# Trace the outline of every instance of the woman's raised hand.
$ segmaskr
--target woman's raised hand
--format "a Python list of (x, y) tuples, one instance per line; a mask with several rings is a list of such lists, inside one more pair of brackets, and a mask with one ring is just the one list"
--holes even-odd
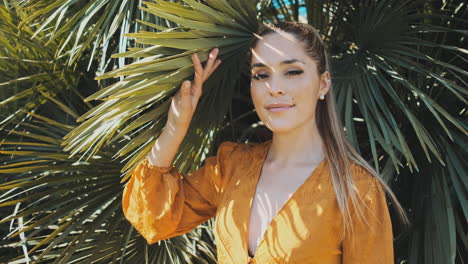
[(184, 81), (172, 100), (168, 116), (167, 127), (169, 126), (174, 133), (180, 130), (184, 135), (188, 128), (192, 119), (194, 113), (200, 97), (202, 93), (202, 85), (220, 64), (222, 60), (216, 59), (219, 49), (217, 47), (210, 52), (209, 57), (203, 68), (199, 59), (196, 53), (192, 53), (192, 60), (195, 71), (195, 76), (193, 82), (186, 80)]
[(193, 82), (185, 79), (180, 88), (172, 99), (168, 115), (168, 119), (166, 125), (153, 146), (147, 157), (150, 163), (156, 166), (163, 167), (168, 167), (172, 165), (174, 158), (177, 153), (178, 149), (186, 134), (202, 92), (202, 85), (220, 64), (222, 60), (216, 59), (219, 50), (215, 48), (210, 53), (204, 68), (203, 68), (197, 54), (192, 54), (192, 60), (195, 71), (195, 76)]

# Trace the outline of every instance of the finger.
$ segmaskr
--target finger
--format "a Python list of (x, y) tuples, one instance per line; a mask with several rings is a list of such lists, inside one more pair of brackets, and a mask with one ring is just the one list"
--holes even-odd
[(190, 101), (191, 93), (191, 82), (187, 80), (186, 80), (182, 83), (180, 91), (181, 95), (180, 98), (180, 102), (185, 105), (186, 103)]
[(200, 61), (196, 53), (193, 53), (192, 55), (192, 59), (195, 71), (194, 81), (193, 85), (196, 87), (201, 86), (203, 82), (203, 69)]
[(210, 77), (208, 76), (212, 76), (211, 75), (221, 63), (221, 60), (219, 59), (217, 59), (214, 64), (212, 68), (209, 73), (205, 74), (207, 75), (207, 79)]
[(182, 90), (181, 88), (182, 94), (183, 95), (190, 95), (190, 89), (187, 88), (190, 88), (191, 84), (192, 83), (188, 80), (184, 80), (186, 81), (183, 81), (182, 86)]
[(204, 70), (203, 80), (205, 81), (208, 78), (207, 73), (211, 72), (212, 68), (219, 50), (217, 47), (210, 52), (209, 57), (205, 65)]

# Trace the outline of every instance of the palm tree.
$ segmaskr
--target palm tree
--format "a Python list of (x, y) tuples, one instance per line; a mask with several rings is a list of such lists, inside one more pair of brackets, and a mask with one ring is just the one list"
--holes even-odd
[(466, 37), (466, 7), (462, 1), (325, 1), (280, 0), (264, 1), (232, 0), (197, 0), (140, 2), (126, 1), (26, 1), (6, 1), (0, 8), (0, 72), (2, 133), (0, 173), (5, 173), (1, 186), (2, 223), (13, 223), (14, 229), (0, 225), (8, 236), (4, 248), (19, 249), (13, 257), (20, 263), (25, 254), (39, 262), (96, 262), (214, 263), (216, 259), (210, 222), (186, 235), (148, 246), (122, 217), (119, 199), (123, 183), (127, 180), (133, 167), (150, 149), (165, 122), (169, 102), (182, 81), (193, 76), (190, 54), (197, 52), (204, 61), (209, 50), (220, 46), (222, 65), (208, 81), (190, 129), (174, 163), (183, 174), (198, 168), (207, 155), (213, 154), (217, 145), (223, 140), (258, 141), (267, 135), (254, 113), (248, 90), (249, 76), (246, 58), (249, 42), (260, 23), (283, 20), (306, 21), (318, 29), (326, 42), (332, 58), (333, 83), (340, 114), (350, 141), (376, 168), (392, 186), (410, 215), (413, 224), (410, 230), (400, 230), (396, 223), (396, 263), (459, 263), (467, 252), (466, 223), (468, 212), (466, 170), (466, 75), (466, 49), (462, 48)]

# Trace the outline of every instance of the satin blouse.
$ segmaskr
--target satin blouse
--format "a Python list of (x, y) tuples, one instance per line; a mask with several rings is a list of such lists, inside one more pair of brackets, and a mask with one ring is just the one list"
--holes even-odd
[(218, 149), (216, 156), (207, 157), (204, 165), (192, 173), (183, 176), (175, 167), (154, 167), (146, 158), (136, 165), (128, 182), (123, 190), (122, 207), (125, 217), (146, 240), (148, 244), (183, 234), (192, 230), (212, 217), (216, 217), (215, 232), (218, 263), (222, 264), (247, 263), (359, 264), (394, 264), (392, 226), (385, 194), (380, 183), (364, 168), (352, 162), (350, 167), (358, 192), (364, 203), (364, 221), (359, 220), (351, 208), (351, 214), (353, 221), (353, 237), (344, 231), (343, 222), (334, 192), (328, 161), (323, 161), (285, 203), (271, 221), (266, 229), (253, 257), (248, 256), (248, 223), (257, 184), (271, 141), (260, 143), (247, 143), (223, 142)]

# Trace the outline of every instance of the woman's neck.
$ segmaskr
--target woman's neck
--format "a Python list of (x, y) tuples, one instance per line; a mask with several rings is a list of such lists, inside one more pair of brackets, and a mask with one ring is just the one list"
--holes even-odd
[(314, 121), (313, 125), (296, 129), (290, 132), (278, 133), (273, 133), (273, 136), (267, 159), (269, 164), (274, 163), (281, 167), (292, 166), (296, 164), (303, 164), (318, 163), (324, 159), (325, 155), (325, 151), (322, 139)]

